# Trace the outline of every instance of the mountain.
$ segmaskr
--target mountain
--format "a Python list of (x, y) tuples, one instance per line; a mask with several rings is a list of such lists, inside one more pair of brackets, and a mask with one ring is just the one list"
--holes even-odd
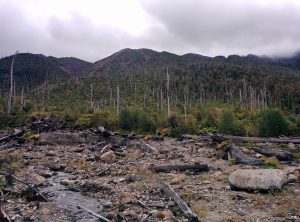
[(290, 67), (295, 69), (299, 69), (300, 71), (300, 52), (297, 53), (293, 56), (289, 57), (277, 58), (275, 60), (276, 62), (283, 66)]
[(75, 75), (79, 75), (85, 73), (92, 65), (92, 63), (76, 58), (72, 57), (63, 57), (61, 58), (57, 58), (57, 60), (59, 63), (73, 74)]
[[(42, 97), (44, 102), (46, 92), (52, 95), (47, 101), (49, 106), (61, 107), (65, 106), (69, 107), (71, 102), (76, 109), (82, 106), (83, 110), (89, 107), (91, 96), (91, 88), (93, 88), (93, 104), (99, 107), (115, 106), (116, 89), (119, 88), (122, 103), (128, 106), (145, 106), (147, 102), (150, 107), (166, 107), (166, 85), (167, 79), (166, 72), (168, 67), (170, 78), (170, 88), (172, 92), (170, 102), (173, 107), (181, 107), (185, 103), (197, 105), (201, 104), (205, 101), (228, 101), (235, 102), (244, 100), (255, 106), (260, 103), (267, 103), (276, 106), (287, 106), (291, 109), (292, 105), (297, 103), (300, 92), (300, 77), (299, 54), (289, 58), (276, 58), (262, 57), (250, 54), (246, 56), (232, 55), (227, 57), (221, 56), (211, 57), (190, 53), (182, 55), (178, 55), (168, 52), (159, 52), (149, 49), (130, 49), (126, 48), (94, 63), (90, 63), (73, 57), (62, 58), (26, 53), (18, 54), (15, 61), (14, 72), (16, 90), (15, 94), (20, 95), (23, 87), (28, 99), (33, 91)], [(0, 88), (7, 95), (9, 83), (10, 67), (12, 56), (0, 59)]]
[[(88, 69), (91, 63), (75, 58), (70, 57), (68, 58), (57, 58), (50, 56), (48, 57), (41, 54), (21, 53), (16, 56), (14, 67), (14, 77), (17, 83), (21, 84), (29, 88), (34, 87), (46, 81), (68, 79), (69, 77), (83, 73), (87, 69)], [(0, 59), (0, 77), (1, 83), (7, 86), (9, 82), (10, 76), (10, 71), (12, 59), (13, 56), (10, 56)]]
[(276, 59), (264, 56), (258, 56), (251, 54), (247, 55), (247, 56), (231, 55), (227, 57), (222, 56), (210, 57), (192, 53), (185, 54), (180, 56), (175, 54), (163, 51), (164, 52), (159, 52), (149, 49), (132, 49), (126, 48), (94, 63), (89, 70), (90, 75), (108, 74), (125, 72), (129, 70), (155, 66), (156, 68), (169, 66), (175, 68), (186, 68), (193, 65), (213, 64), (217, 66), (221, 66), (225, 64), (238, 66), (242, 65), (247, 66), (252, 65), (273, 68), (275, 67), (280, 69), (285, 68), (300, 70), (300, 52), (296, 57)]

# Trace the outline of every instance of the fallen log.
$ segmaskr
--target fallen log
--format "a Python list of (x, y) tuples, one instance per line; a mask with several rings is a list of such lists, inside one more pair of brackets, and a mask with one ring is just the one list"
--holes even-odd
[(150, 169), (156, 172), (169, 172), (174, 170), (177, 171), (182, 171), (189, 170), (197, 172), (208, 171), (209, 171), (208, 165), (204, 164), (195, 164), (191, 165), (173, 165), (155, 166)]
[(19, 136), (23, 135), (24, 131), (25, 132), (22, 128), (21, 130), (17, 129), (16, 129), (14, 133), (10, 135), (0, 138), (0, 143), (9, 141), (9, 140)]
[(193, 213), (186, 203), (182, 200), (178, 194), (166, 183), (162, 181), (158, 181), (157, 184), (160, 189), (171, 199), (177, 204), (179, 208), (188, 219), (192, 222), (198, 222), (200, 221), (195, 213)]
[(270, 148), (256, 147), (251, 149), (258, 153), (270, 157), (275, 157), (279, 160), (284, 161), (289, 161), (294, 159), (294, 155), (290, 152), (285, 150), (283, 150), (276, 148)]
[(247, 155), (235, 145), (233, 143), (229, 148), (229, 150), (228, 151), (231, 156), (235, 158), (235, 163), (239, 164), (252, 165), (263, 165), (263, 161), (253, 157), (251, 157)]
[(28, 190), (32, 190), (33, 191), (41, 197), (41, 199), (45, 201), (46, 202), (48, 202), (48, 199), (41, 193), (39, 191), (36, 187), (36, 186), (29, 183), (27, 183), (19, 179), (15, 176), (4, 172), (0, 172), (0, 175), (4, 175), (6, 177), (10, 177), (12, 180), (16, 180), (14, 181), (21, 183), (25, 185), (30, 189)]
[(221, 136), (225, 139), (229, 139), (235, 141), (246, 142), (263, 143), (283, 143), (287, 144), (289, 143), (300, 144), (300, 139), (298, 138), (269, 138), (251, 137), (245, 137), (233, 136), (223, 135)]
[(112, 221), (108, 219), (90, 210), (80, 205), (77, 206), (79, 207), (77, 208), (82, 209), (94, 216), (105, 222), (110, 222)]

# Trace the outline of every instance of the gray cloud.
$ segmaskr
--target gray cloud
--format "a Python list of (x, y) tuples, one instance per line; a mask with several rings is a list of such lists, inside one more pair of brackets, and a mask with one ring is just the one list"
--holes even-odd
[(211, 55), (222, 54), (233, 54), (231, 53), (244, 54), (250, 53), (276, 55), (281, 54), (291, 54), (300, 49), (300, 6), (293, 1), (270, 1), (266, 0), (260, 1), (239, 1), (231, 0), (227, 1), (219, 0), (200, 0), (188, 0), (184, 1), (178, 0), (173, 0), (171, 5), (169, 1), (152, 0), (150, 1), (144, 1), (142, 5), (146, 11), (164, 26), (174, 36), (181, 41), (176, 44), (187, 47), (183, 48), (193, 48), (200, 52), (204, 52)]
[(250, 0), (239, 1), (235, 0), (172, 0), (172, 2), (165, 0), (140, 0), (141, 9), (149, 16), (149, 23), (146, 30), (142, 34), (134, 35), (127, 31), (113, 26), (96, 24), (92, 19), (77, 12), (72, 12), (66, 19), (54, 15), (48, 18), (45, 25), (31, 22), (22, 7), (5, 0), (0, 0), (0, 25), (1, 29), (0, 40), (0, 56), (5, 56), (13, 53), (17, 49), (23, 52), (30, 52), (56, 56), (73, 56), (91, 61), (95, 61), (123, 48), (129, 47), (134, 48), (149, 48), (160, 51), (164, 50), (182, 54), (190, 52), (213, 56), (218, 55), (240, 54), (245, 55), (251, 53), (260, 55), (264, 54), (271, 55), (290, 55), (300, 49), (300, 5), (291, 0), (264, 0), (260, 1)]

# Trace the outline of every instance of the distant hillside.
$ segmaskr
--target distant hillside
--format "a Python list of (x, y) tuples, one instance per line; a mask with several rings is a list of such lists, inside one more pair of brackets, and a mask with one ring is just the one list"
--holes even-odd
[[(165, 109), (167, 92), (166, 86), (167, 78), (167, 68), (170, 75), (170, 102), (172, 107), (181, 107), (188, 104), (190, 107), (200, 105), (208, 101), (239, 103), (255, 109), (267, 105), (286, 107), (291, 110), (296, 108), (297, 104), (300, 100), (300, 77), (299, 54), (293, 57), (276, 59), (251, 55), (243, 56), (233, 55), (226, 57), (222, 56), (210, 57), (189, 53), (182, 56), (167, 52), (159, 52), (149, 49), (124, 49), (94, 63), (90, 63), (76, 58), (59, 58), (23, 53), (18, 55), (15, 61), (16, 96), (21, 94), (21, 88), (24, 88), (28, 99), (34, 91), (34, 101), (41, 95), (45, 103), (45, 94), (48, 93), (47, 102), (49, 106), (70, 106), (71, 102), (76, 109), (81, 106), (89, 107), (91, 95), (91, 88), (93, 88), (93, 105), (100, 107), (116, 107), (116, 88), (120, 89), (121, 104), (128, 106), (144, 106), (155, 107), (159, 109)], [(7, 57), (0, 60), (0, 85), (6, 96), (8, 91), (10, 66), (12, 57)]]
[(286, 66), (292, 68), (299, 69), (300, 71), (300, 52), (298, 52), (298, 53), (291, 57), (285, 58), (279, 58), (275, 59), (276, 62), (283, 66)]
[(281, 68), (300, 69), (300, 53), (295, 57), (289, 58), (273, 59), (266, 56), (262, 57), (250, 54), (246, 56), (232, 55), (228, 56), (227, 58), (223, 56), (210, 57), (191, 53), (185, 54), (181, 56), (167, 52), (159, 52), (148, 49), (132, 49), (126, 48), (94, 63), (90, 70), (90, 74), (106, 74), (118, 72), (119, 73), (125, 72), (131, 69), (138, 69), (148, 67), (154, 67), (159, 68), (160, 66), (167, 67), (167, 66), (175, 68), (186, 68), (192, 65), (212, 64), (216, 66), (222, 66), (226, 64), (239, 66), (242, 65), (247, 66), (252, 65), (266, 67), (271, 69), (275, 67), (280, 69)]
[[(14, 77), (18, 87), (21, 83), (21, 85), (26, 88), (31, 88), (41, 84), (46, 81), (68, 79), (69, 77), (83, 73), (90, 65), (90, 63), (79, 59), (73, 58), (63, 58), (47, 57), (40, 54), (21, 53), (16, 56), (14, 67)], [(6, 87), (9, 82), (10, 74), (10, 68), (12, 60), (12, 56), (11, 56), (0, 59), (0, 75), (1, 85), (4, 85)]]

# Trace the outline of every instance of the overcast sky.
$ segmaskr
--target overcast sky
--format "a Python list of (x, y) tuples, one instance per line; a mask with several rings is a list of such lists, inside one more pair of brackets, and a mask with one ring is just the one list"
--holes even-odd
[(259, 55), (282, 56), (290, 55), (300, 50), (300, 0), (0, 0), (0, 57), (7, 56), (18, 50), (22, 52), (40, 53), (59, 57), (66, 56), (73, 56), (93, 62), (124, 48), (149, 48), (160, 51), (169, 51), (178, 54), (182, 54), (191, 52), (210, 56), (236, 54), (245, 55), (251, 53)]

